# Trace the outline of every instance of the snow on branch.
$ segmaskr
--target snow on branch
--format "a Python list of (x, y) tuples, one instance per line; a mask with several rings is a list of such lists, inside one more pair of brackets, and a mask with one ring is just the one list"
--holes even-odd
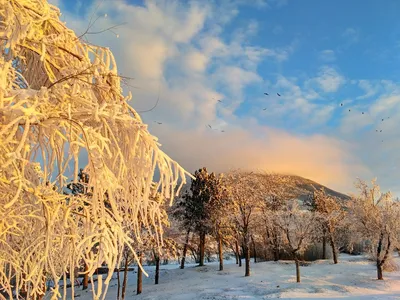
[[(136, 246), (125, 229), (124, 224), (132, 224), (135, 241), (141, 242), (140, 231), (143, 224), (161, 234), (162, 228), (159, 206), (149, 200), (154, 192), (159, 191), (161, 196), (172, 200), (178, 183), (184, 184), (186, 172), (158, 148), (157, 139), (148, 132), (147, 127), (133, 108), (129, 106), (130, 94), (124, 97), (114, 57), (109, 49), (85, 43), (59, 20), (60, 11), (45, 0), (0, 0), (0, 253), (0, 284), (11, 297), (13, 291), (24, 293), (30, 298), (37, 298), (43, 293), (47, 276), (54, 280), (53, 297), (61, 296), (58, 282), (68, 274), (73, 278), (74, 271), (84, 261), (91, 277), (99, 265), (106, 263), (111, 271), (117, 263), (118, 254), (126, 244), (134, 251)], [(89, 176), (90, 197), (84, 194), (77, 196), (65, 195), (63, 190), (70, 175), (76, 180), (84, 156), (89, 157), (85, 171)], [(98, 289), (93, 291), (94, 299), (104, 297), (112, 274), (112, 270), (104, 280), (105, 288), (99, 282)], [(151, 189), (154, 173), (158, 168), (160, 175), (156, 188)]]

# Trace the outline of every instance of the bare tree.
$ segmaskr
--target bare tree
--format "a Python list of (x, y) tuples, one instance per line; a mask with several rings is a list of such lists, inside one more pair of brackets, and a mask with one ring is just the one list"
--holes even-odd
[(383, 267), (390, 257), (394, 249), (394, 246), (399, 242), (400, 222), (400, 208), (399, 203), (394, 201), (390, 192), (385, 193), (381, 193), (380, 188), (375, 179), (371, 181), (371, 186), (359, 179), (355, 184), (359, 191), (359, 196), (353, 196), (350, 205), (349, 203), (350, 215), (353, 226), (352, 236), (355, 241), (369, 240), (370, 244), (369, 251), (376, 260), (377, 274), (378, 280), (383, 280)]
[(219, 262), (219, 270), (222, 271), (223, 269), (223, 246), (230, 238), (232, 234), (233, 230), (231, 222), (230, 215), (226, 213), (232, 209), (232, 203), (229, 198), (228, 187), (224, 185), (223, 174), (221, 174), (218, 176), (211, 174), (209, 182), (211, 194), (211, 199), (207, 204), (206, 208), (209, 212), (210, 219), (210, 223), (213, 229), (213, 233), (217, 243)]
[(252, 173), (238, 171), (231, 171), (226, 177), (226, 183), (229, 187), (229, 195), (231, 202), (232, 200), (233, 213), (240, 236), (241, 236), (243, 249), (245, 260), (245, 276), (250, 276), (250, 243), (251, 231), (255, 216), (259, 208), (259, 203), (263, 198), (263, 194), (261, 181), (262, 175)]
[(264, 174), (262, 178), (262, 185), (265, 196), (263, 200), (259, 203), (260, 207), (260, 212), (259, 214), (260, 222), (264, 227), (265, 241), (267, 241), (268, 245), (272, 250), (274, 258), (274, 261), (278, 261), (283, 240), (282, 230), (280, 229), (278, 221), (280, 212), (286, 208), (287, 202), (295, 196), (293, 185), (294, 183), (290, 177), (277, 174)]
[(279, 213), (278, 223), (285, 236), (287, 249), (295, 261), (296, 269), (296, 280), (298, 283), (301, 281), (300, 274), (299, 254), (305, 251), (312, 241), (313, 241), (315, 229), (316, 218), (315, 214), (305, 209), (300, 209), (298, 200), (292, 200), (287, 202), (287, 205), (285, 210)]
[(336, 245), (335, 236), (335, 232), (338, 227), (341, 226), (342, 222), (345, 217), (345, 213), (344, 209), (338, 199), (327, 194), (324, 189), (319, 190), (315, 190), (313, 197), (313, 211), (317, 212), (322, 226), (322, 230), (324, 237), (328, 235), (329, 240), (332, 250), (334, 264), (338, 264), (338, 253)]

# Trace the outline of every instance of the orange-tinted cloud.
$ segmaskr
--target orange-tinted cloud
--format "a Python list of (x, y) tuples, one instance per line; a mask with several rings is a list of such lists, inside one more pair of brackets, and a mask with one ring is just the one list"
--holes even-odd
[(369, 172), (359, 161), (348, 152), (349, 146), (334, 139), (321, 135), (306, 137), (295, 136), (283, 131), (257, 126), (252, 130), (234, 129), (223, 132), (203, 130), (193, 131), (179, 130), (166, 126), (154, 128), (153, 132), (159, 137), (164, 149), (168, 153), (190, 172), (203, 166), (208, 167), (210, 171), (224, 172), (232, 168), (239, 168), (253, 170), (262, 170), (299, 175), (305, 177), (343, 192), (353, 191), (353, 182), (357, 176), (363, 176)]

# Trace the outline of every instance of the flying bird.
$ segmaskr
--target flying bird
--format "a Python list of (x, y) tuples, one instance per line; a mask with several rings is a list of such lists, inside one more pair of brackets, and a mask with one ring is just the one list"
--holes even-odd
[(223, 130), (221, 130), (221, 132), (226, 132)]
[(364, 112), (361, 113), (364, 114)]
[(161, 122), (155, 121), (154, 122), (160, 125), (163, 124)]
[(267, 93), (263, 93), (268, 96), (270, 94)]
[(212, 129), (211, 125), (208, 124), (208, 126), (211, 130)]
[(341, 103), (341, 106), (343, 106), (343, 103)]
[(263, 111), (264, 111), (268, 108), (264, 108)]
[(221, 103), (223, 101), (221, 100), (216, 100)]
[(349, 113), (351, 111), (349, 108)]
[(278, 93), (277, 94), (278, 96), (282, 96)]

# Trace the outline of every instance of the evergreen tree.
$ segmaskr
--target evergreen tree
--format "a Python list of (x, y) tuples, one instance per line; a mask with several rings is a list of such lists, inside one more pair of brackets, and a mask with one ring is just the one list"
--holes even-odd
[[(205, 247), (206, 235), (211, 232), (212, 228), (210, 221), (210, 212), (207, 208), (207, 205), (212, 197), (212, 182), (216, 176), (214, 173), (209, 174), (205, 167), (196, 171), (193, 175), (196, 178), (192, 180), (189, 193), (188, 190), (178, 202), (176, 211), (174, 212), (174, 216), (180, 220), (184, 228), (187, 229), (187, 240), (190, 232), (192, 231), (198, 234), (200, 239), (199, 244), (200, 254), (199, 265), (204, 266)], [(184, 255), (186, 254), (184, 247)]]

